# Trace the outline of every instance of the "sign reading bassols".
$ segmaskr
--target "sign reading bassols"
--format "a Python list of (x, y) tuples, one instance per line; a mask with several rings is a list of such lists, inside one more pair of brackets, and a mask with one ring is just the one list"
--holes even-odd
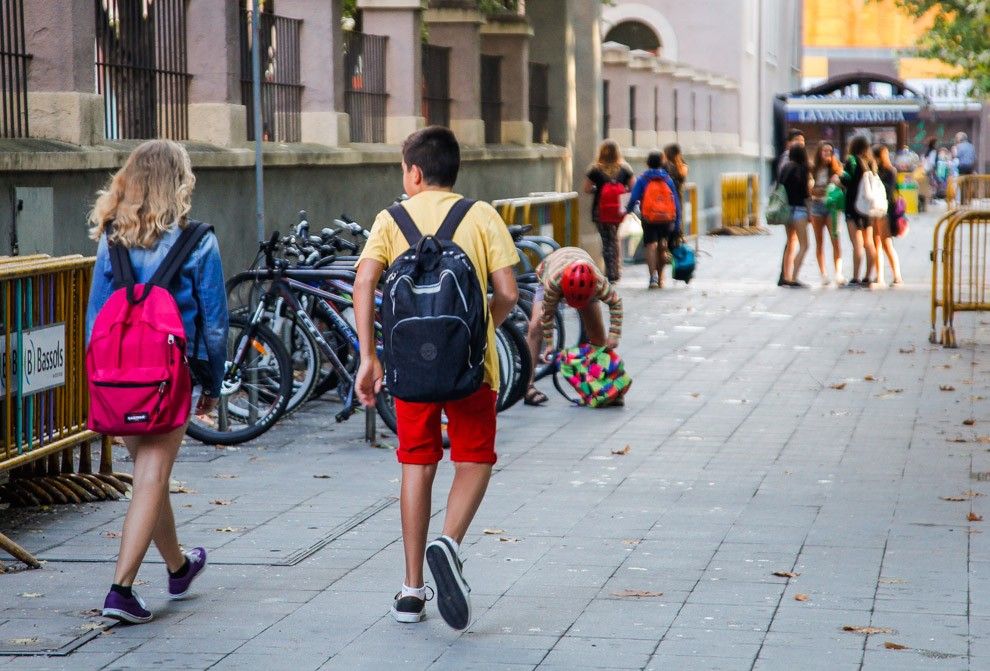
[(0, 335), (0, 398), (5, 398), (7, 391), (5, 387), (9, 365), (11, 379), (15, 380), (20, 375), (22, 394), (27, 395), (64, 385), (66, 352), (65, 329), (64, 323), (61, 323), (24, 331), (21, 338), (24, 350), (22, 358), (18, 351), (18, 339), (16, 335), (12, 335), (9, 361), (8, 362), (6, 339)]

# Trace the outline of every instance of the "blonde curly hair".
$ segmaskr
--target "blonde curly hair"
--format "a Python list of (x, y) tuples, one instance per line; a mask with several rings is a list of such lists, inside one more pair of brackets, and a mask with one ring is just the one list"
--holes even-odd
[(125, 164), (111, 179), (105, 189), (101, 190), (89, 216), (91, 239), (98, 240), (109, 222), (114, 224), (110, 242), (129, 248), (151, 248), (175, 222), (181, 227), (186, 226), (186, 216), (191, 208), (191, 196), (196, 180), (192, 172), (190, 159), (184, 147), (174, 141), (160, 139), (143, 142), (130, 155)]

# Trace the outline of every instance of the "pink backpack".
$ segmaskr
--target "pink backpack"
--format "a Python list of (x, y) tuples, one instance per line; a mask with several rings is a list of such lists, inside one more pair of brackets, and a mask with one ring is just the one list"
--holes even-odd
[[(185, 260), (212, 226), (190, 220), (149, 282), (137, 285), (127, 249), (119, 245), (108, 244), (116, 289), (96, 317), (86, 355), (90, 408), (87, 427), (102, 434), (122, 436), (167, 433), (184, 425), (189, 418), (192, 383), (186, 356), (186, 336), (181, 313), (168, 287)], [(107, 226), (108, 237), (113, 224)]]

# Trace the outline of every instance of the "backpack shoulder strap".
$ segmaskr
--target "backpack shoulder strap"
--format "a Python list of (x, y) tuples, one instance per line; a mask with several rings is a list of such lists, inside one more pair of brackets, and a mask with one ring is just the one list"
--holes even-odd
[(122, 245), (111, 243), (110, 238), (113, 232), (113, 221), (105, 224), (104, 233), (107, 239), (109, 257), (115, 288), (127, 288), (130, 292), (136, 283), (132, 265), (127, 248)]
[(386, 209), (389, 214), (390, 214), (397, 225), (411, 248), (415, 247), (423, 236), (405, 208), (399, 202)]
[(188, 220), (187, 225), (182, 231), (174, 244), (148, 283), (157, 286), (167, 289), (172, 280), (180, 270), (185, 261), (206, 234), (213, 230), (213, 226), (194, 220)]
[(452, 240), (454, 234), (468, 212), (476, 201), (471, 199), (461, 198), (451, 208), (438, 230), (435, 237), (441, 240)]

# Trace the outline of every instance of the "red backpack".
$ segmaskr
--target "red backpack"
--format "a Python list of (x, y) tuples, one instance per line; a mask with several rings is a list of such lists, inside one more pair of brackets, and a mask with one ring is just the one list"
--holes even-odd
[(646, 186), (641, 201), (641, 212), (643, 216), (643, 222), (649, 224), (666, 224), (675, 223), (677, 216), (677, 207), (674, 193), (665, 179), (657, 177), (650, 180)]
[[(117, 436), (163, 434), (183, 426), (189, 418), (192, 383), (186, 356), (187, 339), (180, 310), (168, 287), (186, 259), (202, 238), (213, 227), (190, 220), (149, 282), (137, 285), (127, 249), (120, 245), (109, 244), (109, 253), (116, 289), (96, 317), (86, 355), (90, 407), (87, 428), (100, 433)], [(108, 243), (112, 227), (111, 223), (107, 227)]]
[(612, 180), (603, 185), (600, 190), (597, 215), (599, 223), (617, 225), (621, 222), (625, 214), (621, 205), (621, 198), (626, 192), (626, 186), (616, 181)]

